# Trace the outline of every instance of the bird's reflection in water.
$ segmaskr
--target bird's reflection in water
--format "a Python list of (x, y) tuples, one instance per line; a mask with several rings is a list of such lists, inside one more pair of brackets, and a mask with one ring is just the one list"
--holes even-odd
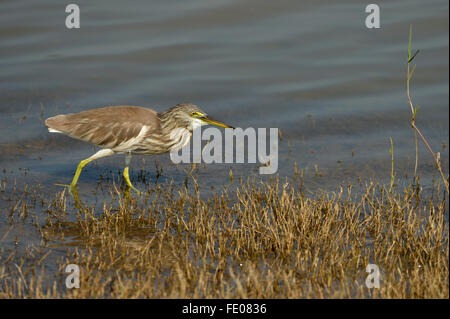
[[(70, 194), (74, 200), (74, 204), (76, 208), (81, 209), (84, 205), (80, 198), (77, 185), (62, 185), (58, 184), (61, 186), (64, 186), (68, 188)], [(135, 189), (127, 185), (122, 191), (124, 198), (126, 198), (130, 200), (133, 199), (132, 192), (129, 190)], [(144, 192), (143, 192), (136, 193), (140, 196), (144, 195)]]

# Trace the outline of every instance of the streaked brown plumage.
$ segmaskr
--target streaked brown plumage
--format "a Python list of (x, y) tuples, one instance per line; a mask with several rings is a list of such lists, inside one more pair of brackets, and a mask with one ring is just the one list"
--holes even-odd
[[(57, 115), (46, 120), (45, 124), (50, 128), (61, 132), (71, 137), (95, 144), (101, 147), (124, 152), (119, 148), (122, 144), (138, 136), (144, 126), (148, 128), (146, 135), (161, 132), (161, 124), (156, 112), (152, 109), (135, 106), (109, 106), (85, 111), (75, 114)], [(143, 140), (146, 137), (142, 136)]]
[(82, 169), (90, 161), (117, 153), (127, 153), (124, 176), (129, 187), (134, 188), (129, 180), (128, 171), (128, 166), (131, 159), (131, 154), (160, 154), (179, 149), (188, 143), (194, 129), (202, 125), (209, 124), (230, 128), (232, 127), (225, 124), (208, 118), (206, 114), (196, 106), (192, 104), (179, 104), (160, 114), (149, 108), (134, 106), (111, 106), (93, 109), (73, 114), (58, 115), (47, 119), (45, 123), (50, 132), (61, 133), (77, 139), (92, 143), (101, 147), (100, 151), (80, 163), (73, 179), (71, 186), (75, 186)]

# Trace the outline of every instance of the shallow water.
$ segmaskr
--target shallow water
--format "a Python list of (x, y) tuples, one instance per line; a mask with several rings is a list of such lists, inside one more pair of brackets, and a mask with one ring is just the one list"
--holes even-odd
[[(379, 1), (381, 12), (381, 29), (367, 29), (364, 24), (366, 6), (359, 1), (243, 1), (135, 1), (131, 4), (120, 1), (76, 1), (81, 10), (81, 29), (66, 30), (64, 5), (55, 0), (31, 1), (3, 0), (0, 4), (0, 165), (3, 187), (1, 209), (9, 207), (14, 184), (21, 190), (25, 184), (40, 184), (41, 191), (51, 197), (60, 188), (54, 183), (69, 183), (78, 162), (94, 153), (93, 146), (62, 136), (48, 133), (42, 120), (55, 114), (76, 112), (105, 105), (143, 105), (161, 111), (180, 102), (193, 102), (216, 118), (237, 127), (278, 127), (281, 132), (278, 175), (282, 178), (292, 178), (294, 166), (303, 171), (305, 187), (309, 190), (335, 190), (342, 184), (373, 178), (380, 183), (389, 183), (391, 162), (389, 150), (391, 136), (394, 144), (394, 162), (398, 183), (405, 184), (411, 181), (414, 169), (414, 141), (405, 89), (406, 58), (410, 23), (414, 28), (413, 47), (420, 49), (412, 85), (412, 98), (420, 106), (417, 123), (435, 151), (440, 153), (446, 173), (449, 160), (448, 1)], [(173, 165), (168, 155), (156, 157), (136, 156), (132, 163), (132, 178), (138, 187), (145, 188), (145, 183), (137, 177), (141, 169), (149, 183), (171, 181), (182, 186), (190, 165)], [(116, 155), (86, 167), (79, 181), (80, 192), (89, 203), (101, 202), (93, 192), (100, 178), (110, 184), (113, 177), (117, 183), (124, 156)], [(235, 178), (259, 175), (256, 164), (212, 164), (201, 167), (196, 176), (202, 192), (207, 196), (213, 184), (218, 188), (229, 181), (230, 168)], [(431, 156), (421, 143), (419, 149), (419, 170), (422, 185), (426, 190), (438, 178)], [(12, 246), (15, 229), (6, 234), (8, 218), (3, 215), (0, 220), (3, 247)], [(155, 169), (155, 158), (163, 171), (158, 179)], [(32, 238), (40, 237), (23, 229)]]

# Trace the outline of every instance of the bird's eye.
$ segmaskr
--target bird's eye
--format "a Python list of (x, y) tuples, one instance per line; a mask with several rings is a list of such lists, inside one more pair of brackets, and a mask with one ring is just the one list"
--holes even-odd
[(191, 116), (196, 117), (201, 117), (204, 115), (198, 112), (191, 112)]

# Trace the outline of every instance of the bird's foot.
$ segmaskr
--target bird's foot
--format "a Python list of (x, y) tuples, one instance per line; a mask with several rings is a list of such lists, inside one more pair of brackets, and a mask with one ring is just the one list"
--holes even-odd
[(67, 187), (71, 193), (73, 192), (77, 192), (77, 188), (76, 184), (61, 184), (57, 183), (54, 185), (58, 186)]
[(139, 196), (143, 195), (143, 192), (136, 188), (130, 183), (129, 185), (127, 182), (127, 191), (129, 191), (131, 189), (135, 191)]
[(78, 195), (78, 190), (76, 184), (56, 184), (54, 185), (61, 186), (68, 188), (69, 192), (70, 195), (74, 198), (75, 202), (77, 205), (81, 203), (81, 202)]
[(58, 186), (67, 187), (71, 187), (71, 185), (67, 184), (63, 184), (55, 183), (54, 185)]
[(130, 188), (137, 192), (140, 197), (143, 193), (144, 192), (142, 192), (133, 186), (130, 180), (129, 175), (129, 169), (127, 165), (124, 169), (123, 174), (123, 176), (128, 187), (130, 190)]

